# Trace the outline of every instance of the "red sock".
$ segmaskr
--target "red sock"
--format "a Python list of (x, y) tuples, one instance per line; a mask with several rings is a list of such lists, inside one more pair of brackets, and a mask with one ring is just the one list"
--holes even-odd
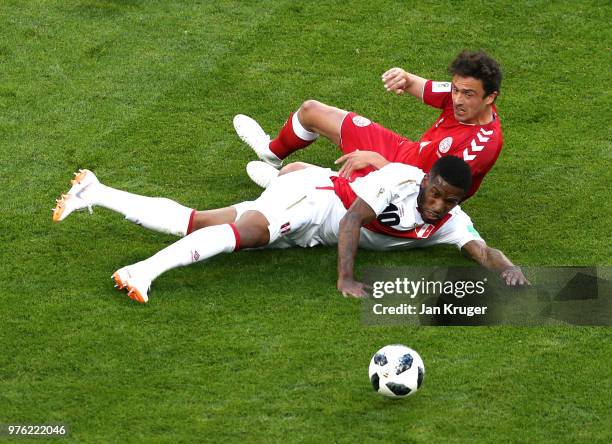
[(298, 121), (296, 112), (291, 114), (276, 138), (271, 141), (269, 147), (272, 152), (280, 159), (284, 159), (295, 151), (306, 147), (312, 143), (317, 139), (318, 134), (310, 132), (304, 129)]

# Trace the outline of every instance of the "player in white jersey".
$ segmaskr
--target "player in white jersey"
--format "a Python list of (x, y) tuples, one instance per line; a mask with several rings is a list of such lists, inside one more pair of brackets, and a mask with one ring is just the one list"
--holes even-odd
[(519, 267), (514, 266), (501, 252), (487, 246), (473, 227), (471, 220), (457, 205), (471, 187), (471, 173), (464, 161), (455, 157), (444, 157), (436, 163), (429, 174), (405, 164), (390, 163), (379, 170), (349, 183), (330, 170), (314, 166), (276, 177), (258, 199), (215, 210), (195, 211), (168, 199), (140, 196), (102, 185), (91, 171), (83, 170), (76, 177), (70, 191), (59, 199), (53, 213), (53, 221), (60, 222), (75, 210), (101, 206), (120, 212), (128, 219), (147, 228), (184, 237), (146, 260), (119, 269), (112, 276), (118, 288), (127, 290), (130, 298), (146, 303), (151, 282), (167, 270), (201, 261), (223, 252), (232, 252), (242, 248), (270, 248), (309, 247), (320, 245), (338, 245), (338, 289), (344, 296), (366, 296), (365, 285), (353, 279), (353, 265), (357, 247), (382, 250), (422, 247), (443, 243), (452, 244), (465, 251), (481, 265), (498, 271), (508, 285), (528, 284)]

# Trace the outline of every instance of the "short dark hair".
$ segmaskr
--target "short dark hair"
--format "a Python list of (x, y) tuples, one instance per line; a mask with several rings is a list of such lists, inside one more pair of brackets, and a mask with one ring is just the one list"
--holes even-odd
[(432, 167), (429, 174), (432, 177), (439, 175), (444, 181), (453, 186), (461, 189), (468, 193), (472, 184), (472, 176), (470, 168), (464, 160), (455, 156), (444, 156), (437, 160)]
[(449, 66), (449, 73), (452, 75), (458, 75), (464, 77), (472, 77), (482, 81), (486, 96), (500, 91), (502, 78), (502, 72), (499, 64), (482, 50), (474, 52), (463, 50)]

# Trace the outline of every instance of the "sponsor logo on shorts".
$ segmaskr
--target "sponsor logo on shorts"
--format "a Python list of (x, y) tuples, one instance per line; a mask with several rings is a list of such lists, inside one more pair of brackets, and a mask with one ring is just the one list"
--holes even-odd
[(447, 137), (440, 142), (438, 148), (439, 152), (443, 154), (447, 153), (450, 149), (453, 141), (452, 137)]
[(287, 222), (282, 225), (281, 224), (280, 231), (281, 235), (284, 235), (291, 231), (290, 222)]
[(353, 119), (352, 118), (354, 124), (359, 127), (365, 127), (371, 124), (371, 121), (368, 119), (362, 116), (354, 116)]
[(197, 250), (193, 250), (192, 253), (192, 260), (193, 262), (197, 262), (199, 260), (200, 256), (199, 252)]

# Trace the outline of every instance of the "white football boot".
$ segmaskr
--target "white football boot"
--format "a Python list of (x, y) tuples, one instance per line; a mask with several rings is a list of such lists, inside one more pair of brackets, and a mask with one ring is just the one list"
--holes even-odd
[(263, 188), (268, 188), (273, 179), (279, 176), (279, 171), (275, 168), (269, 164), (261, 161), (252, 161), (247, 164), (246, 169), (247, 173), (249, 177), (254, 183)]
[(145, 273), (138, 273), (135, 266), (126, 266), (116, 271), (111, 277), (115, 282), (115, 287), (119, 290), (127, 289), (127, 295), (132, 299), (141, 303), (146, 303), (148, 300), (148, 294), (151, 284), (151, 280), (147, 277)]
[(233, 122), (234, 128), (240, 139), (252, 148), (255, 152), (258, 158), (277, 169), (279, 169), (282, 165), (282, 160), (280, 159), (270, 150), (269, 145), (271, 139), (269, 135), (265, 133), (259, 124), (253, 119), (245, 115), (239, 114), (234, 117)]
[(90, 215), (93, 211), (92, 206), (83, 195), (83, 191), (89, 187), (90, 185), (100, 183), (93, 172), (82, 168), (78, 173), (74, 173), (75, 177), (71, 181), (72, 186), (66, 194), (62, 194), (59, 199), (56, 200), (56, 205), (53, 211), (52, 221), (59, 222), (63, 220), (73, 212), (80, 209), (88, 208)]

